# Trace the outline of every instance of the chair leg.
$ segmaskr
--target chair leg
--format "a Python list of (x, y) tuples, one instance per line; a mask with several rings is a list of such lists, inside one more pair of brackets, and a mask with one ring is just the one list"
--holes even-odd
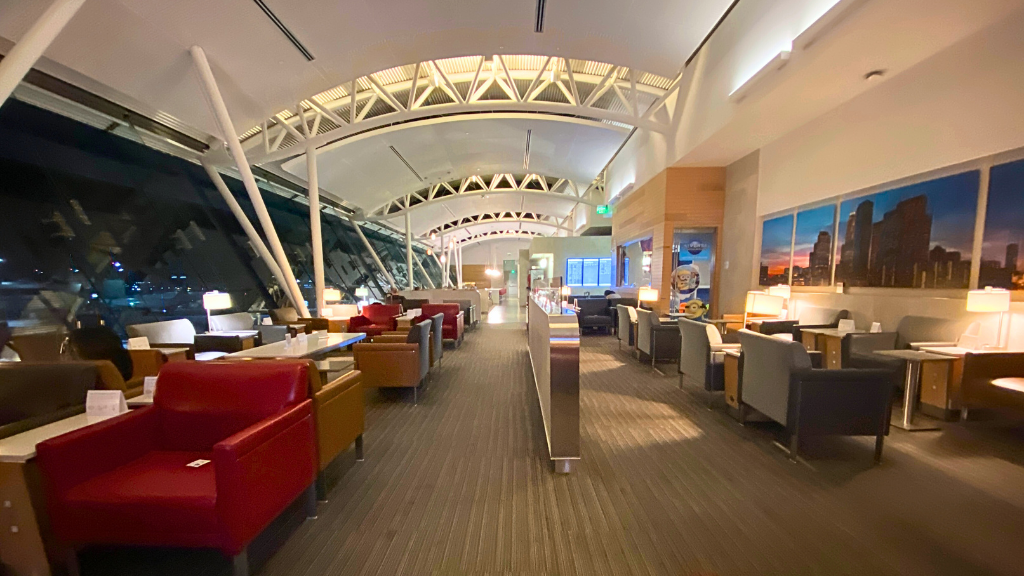
[(794, 462), (797, 460), (798, 449), (799, 441), (799, 437), (796, 431), (793, 431), (790, 437), (789, 444), (789, 459)]
[(303, 495), (304, 499), (304, 505), (307, 519), (317, 519), (317, 500), (316, 481), (305, 490)]
[(80, 576), (80, 572), (77, 551), (74, 547), (67, 551), (66, 558), (66, 568), (68, 576)]
[(248, 549), (244, 549), (240, 552), (232, 557), (232, 572), (233, 576), (249, 576)]
[(364, 461), (364, 444), (363, 435), (361, 434), (356, 437), (355, 441), (355, 445), (356, 461)]
[(881, 460), (884, 442), (884, 434), (880, 434), (876, 436), (876, 439), (874, 457), (874, 463), (879, 464)]
[(418, 404), (418, 386), (417, 386), (415, 387), (414, 388), (414, 404)]
[(325, 503), (327, 502), (326, 493), (327, 495), (325, 471), (320, 471), (317, 475), (315, 482), (316, 494), (316, 498), (318, 502)]

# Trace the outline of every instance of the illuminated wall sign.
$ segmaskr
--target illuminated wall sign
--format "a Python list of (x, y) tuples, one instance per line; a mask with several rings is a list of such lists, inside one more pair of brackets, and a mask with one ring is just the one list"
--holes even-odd
[(610, 206), (606, 204), (604, 205), (598, 205), (596, 209), (596, 213), (599, 215), (606, 215), (610, 213)]

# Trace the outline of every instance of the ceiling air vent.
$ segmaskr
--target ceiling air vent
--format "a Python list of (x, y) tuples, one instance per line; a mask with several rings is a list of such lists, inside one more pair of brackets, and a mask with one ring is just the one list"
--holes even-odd
[(536, 14), (535, 21), (535, 33), (542, 33), (544, 30), (544, 24), (546, 5), (546, 0), (537, 0)]
[(280, 30), (299, 52), (309, 61), (313, 61), (315, 58), (309, 51), (265, 3), (264, 0), (254, 0), (254, 1), (279, 30)]

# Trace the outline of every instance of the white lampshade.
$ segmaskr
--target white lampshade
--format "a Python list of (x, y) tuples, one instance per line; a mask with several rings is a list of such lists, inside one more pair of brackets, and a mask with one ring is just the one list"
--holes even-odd
[(323, 292), (323, 298), (325, 302), (337, 302), (342, 299), (341, 290), (334, 288), (325, 288)]
[(784, 300), (781, 296), (772, 295), (765, 292), (753, 291), (747, 292), (745, 311), (749, 314), (755, 314), (771, 316), (778, 316), (782, 311)]
[(223, 293), (216, 291), (203, 294), (203, 305), (206, 310), (219, 310), (231, 308), (232, 305), (229, 293)]
[(780, 297), (784, 299), (789, 299), (791, 296), (791, 286), (786, 284), (780, 284), (775, 286), (769, 287), (767, 292), (769, 295), (776, 296)]
[(369, 292), (368, 288), (364, 287), (359, 287), (354, 290), (356, 296), (362, 299), (369, 296)]
[(996, 289), (991, 287), (987, 287), (983, 290), (973, 290), (968, 292), (966, 304), (966, 310), (969, 312), (1005, 312), (1010, 309), (1011, 295), (1009, 291), (1004, 289)]
[(571, 295), (571, 287), (569, 286), (562, 286), (561, 289), (561, 293), (563, 296), (567, 296)]
[(638, 294), (638, 300), (642, 302), (653, 302), (658, 301), (659, 297), (658, 289), (648, 288), (640, 288)]

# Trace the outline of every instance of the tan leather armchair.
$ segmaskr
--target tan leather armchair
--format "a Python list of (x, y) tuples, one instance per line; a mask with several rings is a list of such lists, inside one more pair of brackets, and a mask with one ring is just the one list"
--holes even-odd
[(124, 394), (125, 398), (131, 398), (142, 395), (143, 391), (144, 378), (133, 378), (126, 382), (117, 368), (110, 360), (96, 360), (91, 362), (96, 366), (98, 377), (98, 382), (97, 389), (106, 390), (121, 390)]
[(354, 442), (357, 460), (363, 460), (363, 434), (365, 427), (365, 412), (363, 390), (363, 374), (357, 370), (349, 372), (326, 384), (322, 383), (320, 375), (314, 364), (310, 361), (309, 374), (310, 395), (313, 399), (313, 410), (318, 448), (319, 464), (319, 475), (317, 481), (318, 496), (322, 498), (326, 493), (324, 470), (343, 452)]
[(410, 387), (414, 389), (414, 403), (417, 399), (417, 390), (425, 375), (421, 367), (420, 345), (413, 343), (375, 343), (353, 345), (355, 368), (364, 373), (364, 386), (373, 388), (396, 387)]

